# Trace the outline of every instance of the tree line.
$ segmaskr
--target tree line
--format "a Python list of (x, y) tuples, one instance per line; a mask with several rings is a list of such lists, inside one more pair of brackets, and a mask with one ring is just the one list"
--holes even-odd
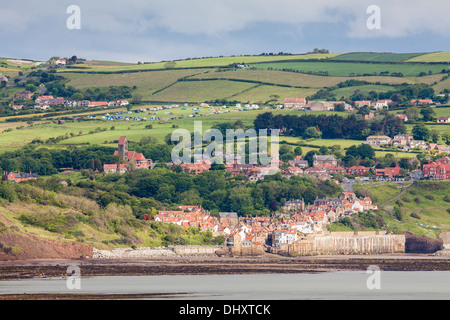
[(350, 139), (361, 140), (372, 134), (382, 134), (392, 137), (397, 134), (405, 132), (405, 128), (402, 120), (392, 114), (388, 114), (368, 120), (352, 114), (347, 117), (343, 117), (338, 115), (321, 115), (307, 114), (299, 116), (295, 115), (278, 115), (274, 116), (271, 112), (266, 112), (258, 115), (254, 121), (254, 126), (256, 130), (265, 129), (279, 129), (282, 134), (289, 136), (302, 137), (306, 139), (310, 138), (339, 139)]

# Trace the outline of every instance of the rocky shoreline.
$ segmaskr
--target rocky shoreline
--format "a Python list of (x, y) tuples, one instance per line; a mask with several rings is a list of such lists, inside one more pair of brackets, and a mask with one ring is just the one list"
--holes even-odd
[(377, 265), (382, 271), (450, 271), (450, 257), (445, 257), (422, 255), (392, 255), (386, 256), (380, 255), (378, 256), (331, 256), (287, 258), (267, 256), (255, 258), (203, 258), (199, 257), (179, 258), (131, 259), (80, 259), (56, 261), (52, 260), (44, 261), (29, 261), (0, 263), (0, 280), (16, 280), (20, 279), (65, 277), (69, 276), (67, 270), (68, 266), (75, 265), (81, 269), (81, 276), (91, 277), (96, 276), (140, 276), (163, 275), (242, 274), (289, 273), (311, 273), (333, 271), (366, 271), (369, 266)]

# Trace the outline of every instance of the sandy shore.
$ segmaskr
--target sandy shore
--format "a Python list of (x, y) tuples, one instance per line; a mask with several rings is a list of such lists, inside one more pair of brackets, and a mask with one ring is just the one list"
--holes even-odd
[(131, 276), (154, 275), (231, 274), (295, 273), (337, 271), (365, 271), (370, 266), (375, 265), (385, 271), (450, 271), (450, 258), (425, 255), (399, 254), (397, 255), (330, 256), (299, 257), (291, 258), (270, 255), (252, 258), (247, 257), (231, 258), (207, 257), (164, 258), (124, 260), (96, 260), (92, 259), (8, 261), (0, 262), (0, 280), (10, 280), (38, 278), (68, 277), (67, 266), (74, 265), (79, 267), (83, 276)]

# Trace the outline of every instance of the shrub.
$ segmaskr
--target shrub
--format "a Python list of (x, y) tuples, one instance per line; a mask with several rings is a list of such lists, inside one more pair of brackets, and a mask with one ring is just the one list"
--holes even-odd
[(411, 213), (410, 215), (411, 217), (416, 219), (420, 219), (420, 215), (416, 213)]
[(419, 197), (417, 197), (413, 200), (418, 204), (420, 204), (422, 201), (423, 200)]
[(445, 194), (444, 201), (449, 202), (450, 202), (450, 195), (447, 194), (446, 196)]
[(401, 210), (398, 207), (394, 207), (394, 216), (397, 220), (402, 221), (403, 217)]
[(418, 191), (414, 189), (410, 189), (409, 192), (410, 194), (415, 195), (419, 192)]
[(435, 199), (433, 195), (429, 194), (428, 194), (424, 196), (426, 197), (425, 198), (429, 199), (430, 200), (434, 200)]
[(411, 199), (409, 197), (405, 196), (405, 198), (404, 196), (402, 200), (405, 202), (410, 203), (411, 201)]

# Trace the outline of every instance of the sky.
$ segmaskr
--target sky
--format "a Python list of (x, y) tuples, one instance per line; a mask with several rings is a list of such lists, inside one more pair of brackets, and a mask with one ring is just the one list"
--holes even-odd
[[(317, 0), (313, 1), (295, 0), (88, 0), (0, 0), (0, 57), (28, 59), (45, 61), (54, 56), (65, 57), (75, 56), (91, 60), (107, 60), (127, 62), (150, 62), (199, 57), (242, 55), (251, 55), (270, 52), (305, 53), (316, 48), (324, 48), (334, 53), (351, 52), (423, 52), (450, 51), (450, 0)], [(379, 13), (367, 10), (372, 5), (379, 7)], [(379, 21), (379, 29), (368, 28), (368, 20), (369, 26)], [(74, 5), (79, 9), (78, 13), (67, 9)], [(79, 22), (79, 29), (71, 28)]]

